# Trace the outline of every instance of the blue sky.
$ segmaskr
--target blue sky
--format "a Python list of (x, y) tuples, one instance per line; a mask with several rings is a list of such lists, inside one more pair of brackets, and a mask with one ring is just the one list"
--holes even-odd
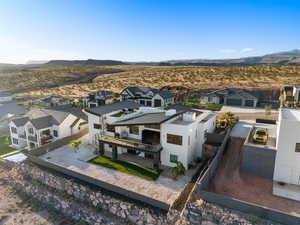
[(97, 0), (93, 1), (23, 0), (0, 0), (0, 62), (24, 63), (28, 60), (68, 59), (85, 59), (89, 58), (134, 61), (154, 61), (174, 59), (215, 58), (232, 58), (259, 55), (285, 50), (300, 48), (300, 0), (275, 0), (271, 1), (263, 0), (218, 1), (170, 0)]

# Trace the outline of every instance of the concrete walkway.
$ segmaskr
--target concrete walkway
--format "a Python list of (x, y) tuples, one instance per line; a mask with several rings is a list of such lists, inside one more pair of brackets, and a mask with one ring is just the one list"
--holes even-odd
[(184, 176), (175, 181), (167, 178), (160, 177), (155, 181), (149, 181), (138, 177), (123, 173), (97, 165), (85, 162), (97, 156), (94, 153), (94, 147), (84, 142), (76, 153), (75, 150), (67, 145), (39, 157), (50, 162), (88, 176), (102, 181), (145, 196), (165, 203), (171, 206), (178, 197), (185, 186), (190, 181), (190, 177)]

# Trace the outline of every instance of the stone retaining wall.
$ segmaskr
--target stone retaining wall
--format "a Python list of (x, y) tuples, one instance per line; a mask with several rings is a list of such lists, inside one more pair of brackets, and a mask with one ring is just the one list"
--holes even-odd
[[(33, 164), (27, 162), (15, 166), (13, 173), (18, 174), (19, 179), (14, 179), (17, 183), (18, 188), (24, 188), (24, 191), (28, 194), (38, 198), (44, 202), (43, 191), (43, 186), (49, 187), (53, 190), (63, 193), (64, 193), (78, 201), (84, 203), (79, 206), (87, 205), (125, 220), (129, 223), (142, 225), (155, 224), (159, 225), (166, 224), (172, 224), (176, 217), (176, 216), (180, 214), (173, 210), (168, 213), (161, 210), (152, 208), (133, 201), (127, 201), (124, 199), (118, 198), (108, 194), (99, 188), (92, 188), (88, 185), (82, 184), (72, 179), (54, 174)], [(66, 204), (63, 200), (60, 204), (58, 198), (57, 201), (51, 201), (50, 205), (53, 205), (55, 209), (57, 208), (61, 209), (62, 205)], [(76, 211), (72, 212), (72, 210), (66, 205), (67, 211), (67, 215), (71, 214), (71, 215), (80, 213)], [(46, 193), (49, 199), (56, 199), (56, 196), (51, 196), (51, 192), (49, 191)], [(104, 219), (100, 216), (99, 220), (101, 221)], [(86, 221), (86, 218), (81, 218), (85, 221)], [(81, 210), (85, 210), (83, 207)]]

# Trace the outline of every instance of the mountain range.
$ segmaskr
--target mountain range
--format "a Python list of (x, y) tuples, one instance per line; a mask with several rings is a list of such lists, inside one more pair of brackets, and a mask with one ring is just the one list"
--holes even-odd
[(131, 62), (112, 60), (97, 60), (93, 59), (83, 60), (51, 60), (47, 62), (37, 61), (29, 61), (25, 64), (8, 64), (0, 63), (0, 72), (3, 71), (21, 70), (29, 68), (38, 67), (64, 66), (83, 65), (105, 66), (126, 65), (139, 65), (162, 66), (240, 66), (263, 65), (300, 65), (300, 49), (293, 49), (295, 50), (286, 51), (259, 56), (247, 57), (243, 58), (231, 59), (198, 59), (176, 60), (171, 60), (156, 62)]

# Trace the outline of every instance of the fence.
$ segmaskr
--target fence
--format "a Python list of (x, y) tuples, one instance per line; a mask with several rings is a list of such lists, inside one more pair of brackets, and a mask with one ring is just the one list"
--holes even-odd
[(201, 198), (208, 202), (214, 203), (221, 206), (235, 210), (236, 210), (249, 214), (253, 214), (259, 217), (277, 222), (287, 225), (300, 225), (300, 221), (299, 217), (296, 217), (276, 210), (246, 202), (232, 198), (231, 197), (215, 193), (204, 191), (206, 190), (198, 190), (198, 194), (202, 197)]
[(35, 156), (39, 156), (52, 151), (65, 145), (69, 144), (70, 141), (73, 140), (80, 138), (87, 134), (88, 134), (88, 128), (86, 128), (74, 135), (63, 138), (50, 143), (44, 145), (35, 149), (29, 150), (24, 150), (25, 153), (28, 153)]
[(208, 186), (210, 181), (214, 174), (215, 170), (216, 170), (221, 159), (224, 153), (224, 151), (226, 148), (226, 147), (229, 137), (231, 130), (232, 129), (229, 129), (226, 134), (222, 143), (217, 152), (217, 153), (214, 158), (211, 162), (208, 168), (204, 174), (198, 182), (198, 189), (206, 189)]

